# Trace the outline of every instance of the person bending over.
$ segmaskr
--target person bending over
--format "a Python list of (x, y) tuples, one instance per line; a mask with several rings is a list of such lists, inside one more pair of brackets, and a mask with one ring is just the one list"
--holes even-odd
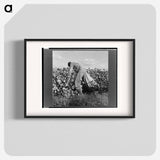
[(81, 86), (82, 76), (89, 87), (90, 87), (91, 83), (92, 84), (98, 85), (97, 84), (93, 79), (86, 71), (86, 69), (82, 67), (79, 63), (75, 62), (68, 62), (69, 72), (68, 76), (68, 80), (66, 84), (66, 86), (68, 86), (70, 82), (73, 70), (75, 73), (76, 71), (76, 76), (75, 80), (74, 84), (75, 82), (75, 87), (77, 90), (79, 94), (83, 94), (82, 91), (82, 84)]

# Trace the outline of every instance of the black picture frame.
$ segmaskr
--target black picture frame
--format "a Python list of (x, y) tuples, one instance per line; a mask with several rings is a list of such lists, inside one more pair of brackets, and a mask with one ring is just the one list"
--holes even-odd
[[(135, 118), (135, 39), (24, 39), (24, 118)], [(26, 68), (27, 61), (26, 57), (27, 49), (26, 45), (28, 41), (96, 41), (100, 42), (107, 41), (129, 41), (133, 43), (133, 74), (133, 111), (131, 116), (30, 116), (26, 114), (26, 94), (26, 89), (27, 85), (26, 82), (27, 74), (26, 76), (27, 70), (27, 66)], [(43, 71), (43, 68), (42, 69)], [(43, 77), (42, 78), (43, 80)], [(43, 83), (42, 84), (43, 86)]]

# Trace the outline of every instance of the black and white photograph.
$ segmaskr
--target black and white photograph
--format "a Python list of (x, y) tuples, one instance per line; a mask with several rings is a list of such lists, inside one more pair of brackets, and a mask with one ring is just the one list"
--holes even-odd
[(134, 77), (135, 67), (135, 39), (25, 39), (25, 85), (26, 89), (25, 94), (25, 116), (28, 117), (99, 117), (126, 117), (133, 118), (135, 115), (134, 105), (135, 95), (134, 87), (135, 83)]
[[(97, 108), (109, 107), (109, 83), (110, 78), (109, 73), (109, 53), (116, 55), (116, 49), (52, 49), (52, 106), (48, 107), (68, 107)], [(112, 106), (113, 108), (117, 106)]]

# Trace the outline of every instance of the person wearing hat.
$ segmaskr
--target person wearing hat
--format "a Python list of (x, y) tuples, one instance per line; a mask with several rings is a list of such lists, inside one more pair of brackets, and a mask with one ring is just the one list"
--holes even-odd
[(66, 86), (68, 86), (70, 82), (73, 70), (76, 74), (75, 82), (75, 87), (77, 90), (79, 94), (83, 94), (82, 89), (82, 87), (81, 82), (83, 77), (85, 81), (90, 88), (90, 84), (93, 84), (93, 82), (96, 86), (96, 83), (91, 76), (87, 73), (85, 68), (82, 67), (79, 63), (75, 62), (68, 62), (69, 72), (68, 76), (68, 80), (66, 84)]

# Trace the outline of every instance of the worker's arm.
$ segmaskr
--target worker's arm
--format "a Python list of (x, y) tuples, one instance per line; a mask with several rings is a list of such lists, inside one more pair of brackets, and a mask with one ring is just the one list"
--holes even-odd
[(72, 62), (69, 69), (68, 79), (66, 85), (67, 87), (69, 83), (70, 82), (71, 76), (73, 69), (73, 67)]

